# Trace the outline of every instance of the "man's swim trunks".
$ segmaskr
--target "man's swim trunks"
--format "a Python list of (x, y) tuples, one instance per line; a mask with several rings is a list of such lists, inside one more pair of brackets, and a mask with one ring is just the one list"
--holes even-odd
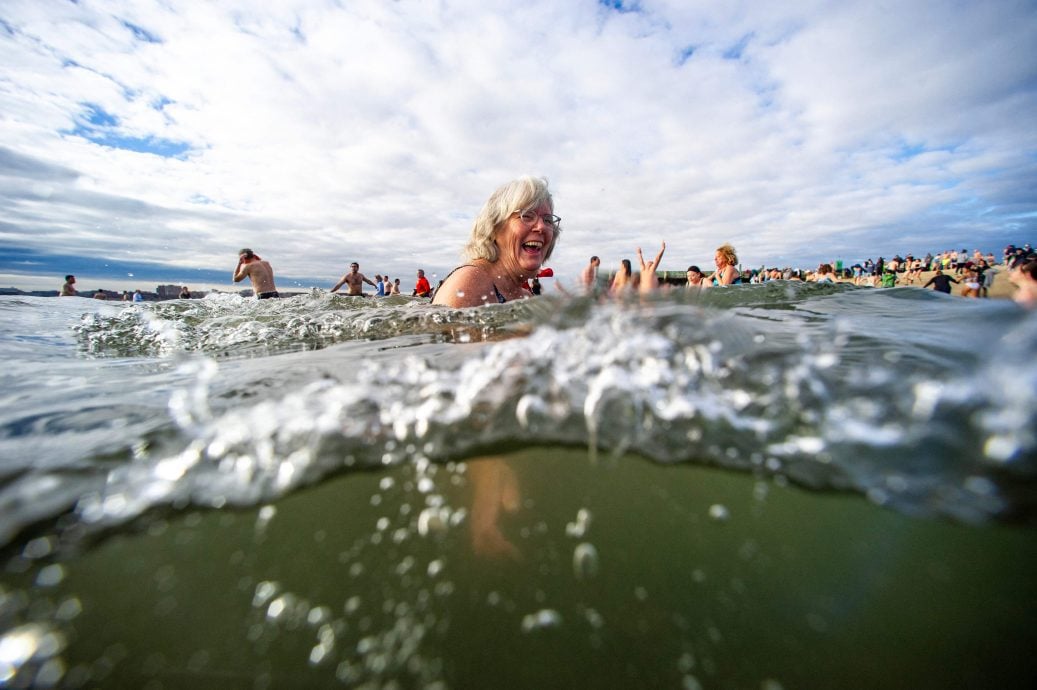
[(279, 298), (279, 293), (276, 291), (269, 292), (257, 293), (257, 299), (262, 299)]

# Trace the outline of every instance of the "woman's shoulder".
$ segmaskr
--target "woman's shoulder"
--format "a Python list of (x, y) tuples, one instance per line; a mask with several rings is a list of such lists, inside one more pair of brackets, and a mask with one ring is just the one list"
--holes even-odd
[(483, 298), (488, 293), (493, 293), (493, 284), (492, 279), (486, 267), (473, 263), (459, 266), (449, 273), (436, 293), (433, 304), (454, 307), (480, 306), (486, 302)]

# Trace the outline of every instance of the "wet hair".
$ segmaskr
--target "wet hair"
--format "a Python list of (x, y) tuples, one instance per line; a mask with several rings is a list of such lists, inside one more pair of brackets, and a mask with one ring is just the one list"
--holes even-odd
[(68, 275), (66, 275), (65, 278), (66, 282), (70, 281), (70, 280), (74, 279), (74, 275), (70, 274)]
[(590, 262), (592, 263), (598, 261), (596, 262), (600, 262), (599, 256), (595, 255), (590, 258)]
[(716, 253), (723, 255), (729, 265), (733, 266), (737, 265), (738, 261), (734, 247), (727, 242), (716, 249)]
[[(546, 202), (554, 210), (553, 201), (546, 179), (524, 176), (500, 186), (493, 192), (480, 211), (474, 222), (469, 239), (463, 250), (463, 256), (467, 261), (484, 259), (492, 263), (498, 261), (499, 253), (495, 240), (497, 233), (514, 212), (536, 207)], [(552, 241), (546, 248), (544, 255), (545, 262), (550, 257), (561, 231), (561, 226), (554, 229)]]
[(692, 265), (688, 267), (687, 272), (693, 272), (697, 273), (702, 274), (702, 272), (699, 267), (695, 265)]
[(247, 259), (252, 259), (254, 256), (254, 251), (249, 248), (243, 248), (238, 251), (239, 257), (243, 255)]
[(622, 267), (625, 271), (625, 275), (630, 276), (632, 273), (632, 267), (630, 259), (622, 259), (621, 262)]
[(1030, 258), (1029, 260), (1019, 266), (1019, 271), (1023, 274), (1027, 276), (1032, 280), (1037, 280), (1037, 258)]

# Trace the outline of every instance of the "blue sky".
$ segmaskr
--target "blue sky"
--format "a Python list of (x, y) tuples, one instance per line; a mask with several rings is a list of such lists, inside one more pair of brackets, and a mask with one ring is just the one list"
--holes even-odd
[(815, 265), (821, 261), (960, 248), (991, 250), (1037, 239), (1037, 6), (1032, 2), (874, 2), (480, 1), (200, 3), (4, 0), (0, 16), (0, 287), (35, 273), (49, 283), (79, 269), (85, 290), (106, 279), (227, 284), (239, 247), (249, 246), (271, 261), (282, 283), (329, 286), (356, 260), (366, 274), (387, 273), (410, 286), (418, 266), (437, 277), (453, 268), (477, 210), (496, 185), (525, 173), (549, 178), (564, 231), (551, 263), (559, 276), (573, 278), (593, 253), (610, 269), (642, 247), (651, 254), (666, 240), (665, 271), (710, 264), (715, 246), (731, 241), (744, 265)]

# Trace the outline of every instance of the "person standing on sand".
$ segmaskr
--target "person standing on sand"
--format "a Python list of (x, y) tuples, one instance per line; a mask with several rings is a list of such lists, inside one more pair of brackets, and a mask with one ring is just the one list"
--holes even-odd
[(70, 274), (65, 276), (65, 282), (60, 291), (60, 296), (77, 296), (78, 292), (74, 286), (76, 281), (75, 276)]
[(977, 298), (980, 296), (980, 292), (982, 285), (981, 279), (978, 272), (972, 268), (966, 270), (963, 282), (964, 286), (961, 293), (961, 297), (970, 297)]
[(259, 299), (278, 298), (279, 296), (274, 281), (273, 271), (269, 262), (263, 260), (249, 248), (244, 248), (239, 251), (239, 261), (232, 277), (235, 283), (240, 282), (246, 277), (250, 278), (255, 296)]
[(942, 269), (937, 269), (936, 274), (932, 276), (926, 284), (921, 287), (926, 288), (933, 284), (933, 290), (947, 294), (951, 294), (950, 282), (957, 284), (959, 281), (944, 274)]
[(348, 286), (347, 296), (363, 296), (363, 283), (367, 283), (372, 286), (377, 288), (377, 285), (363, 274), (359, 272), (359, 263), (353, 262), (350, 266), (350, 272), (346, 274), (331, 288), (330, 292), (335, 293), (344, 284)]
[(985, 298), (989, 296), (989, 289), (993, 286), (998, 270), (992, 266), (992, 264), (986, 260), (982, 263), (986, 266), (986, 270), (982, 272), (982, 279), (981, 296)]

